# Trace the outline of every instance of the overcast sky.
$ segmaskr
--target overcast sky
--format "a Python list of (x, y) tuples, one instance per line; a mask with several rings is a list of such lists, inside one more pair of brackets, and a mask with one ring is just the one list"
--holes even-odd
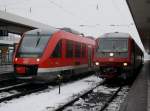
[(105, 33), (112, 32), (127, 32), (131, 34), (132, 36), (143, 50), (145, 50), (144, 49), (136, 29), (132, 18), (125, 0), (0, 0), (0, 10), (2, 10), (28, 18), (38, 21), (42, 23), (48, 24), (55, 27), (59, 28), (60, 27), (70, 27), (86, 35), (97, 37)]

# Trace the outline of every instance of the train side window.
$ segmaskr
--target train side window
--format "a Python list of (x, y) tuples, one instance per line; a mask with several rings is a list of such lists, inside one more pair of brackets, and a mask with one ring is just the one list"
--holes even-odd
[(82, 57), (85, 57), (86, 53), (86, 45), (84, 44), (82, 44)]
[(69, 40), (67, 41), (66, 42), (66, 57), (71, 57), (69, 58), (73, 57), (73, 42)]
[(54, 50), (53, 51), (52, 55), (50, 56), (53, 58), (60, 58), (62, 55), (62, 50), (61, 52), (62, 46), (62, 40), (58, 42)]
[(75, 43), (75, 57), (77, 58), (81, 57), (81, 43)]

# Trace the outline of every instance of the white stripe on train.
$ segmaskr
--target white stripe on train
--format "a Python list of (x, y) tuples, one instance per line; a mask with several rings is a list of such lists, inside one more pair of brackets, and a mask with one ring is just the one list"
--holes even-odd
[(84, 68), (88, 67), (88, 64), (82, 64), (84, 65), (71, 66), (55, 67), (56, 68), (38, 68), (38, 73), (45, 72), (52, 72), (66, 70), (73, 69)]

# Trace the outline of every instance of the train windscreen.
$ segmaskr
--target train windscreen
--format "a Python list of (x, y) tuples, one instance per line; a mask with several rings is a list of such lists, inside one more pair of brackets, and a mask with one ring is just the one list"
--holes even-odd
[(17, 54), (18, 57), (30, 57), (34, 58), (39, 57), (41, 56), (45, 48), (46, 47), (49, 40), (51, 36), (51, 35), (34, 34), (33, 34), (25, 34), (22, 41), (18, 51)]
[(100, 38), (98, 42), (98, 46), (97, 50), (100, 52), (127, 52), (128, 50), (128, 39), (126, 38)]

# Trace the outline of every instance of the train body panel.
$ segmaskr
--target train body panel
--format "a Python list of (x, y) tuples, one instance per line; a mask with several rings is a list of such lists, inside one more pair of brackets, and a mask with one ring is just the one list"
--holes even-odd
[[(73, 33), (66, 32), (62, 30), (57, 31), (48, 33), (49, 32), (43, 33), (41, 30), (37, 29), (36, 30), (29, 32), (25, 33), (17, 49), (16, 49), (13, 61), (14, 63), (14, 69), (16, 73), (16, 77), (20, 78), (21, 79), (32, 79), (51, 80), (56, 79), (59, 74), (64, 74), (68, 75), (72, 73), (86, 72), (94, 69), (92, 60), (94, 56), (95, 42), (95, 41), (85, 37), (80, 37), (82, 36), (71, 34)], [(32, 41), (33, 43), (24, 44), (28, 41)], [(30, 36), (34, 36), (33, 38), (29, 38), (30, 34), (32, 35)], [(91, 50), (91, 52), (88, 51)], [(44, 43), (46, 44), (41, 44)]]
[(129, 34), (125, 33), (107, 33), (109, 34), (104, 34), (103, 36), (98, 38), (96, 41), (97, 44), (96, 49), (96, 53), (94, 59), (95, 65), (99, 66), (100, 68), (100, 76), (106, 78), (112, 78), (114, 74), (114, 77), (119, 76), (123, 73), (126, 72), (126, 76), (132, 76), (132, 74), (128, 72), (133, 72), (133, 70), (136, 70), (141, 64), (143, 54), (142, 52), (134, 41)]

